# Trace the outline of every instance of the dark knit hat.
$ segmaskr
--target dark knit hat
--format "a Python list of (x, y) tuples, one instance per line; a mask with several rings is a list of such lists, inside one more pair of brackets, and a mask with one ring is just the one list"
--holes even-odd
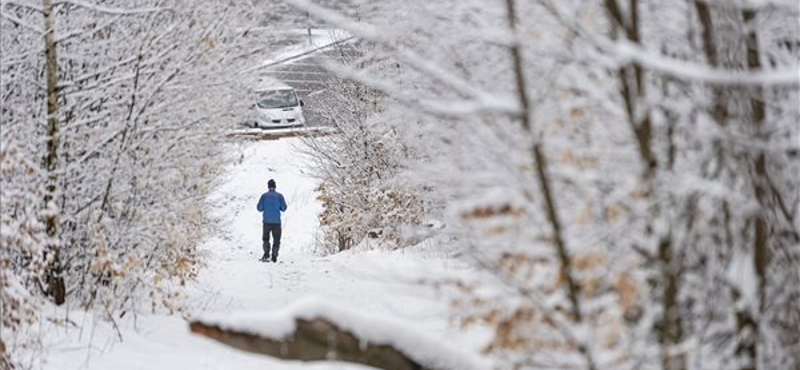
[(276, 188), (276, 184), (274, 180), (272, 179), (271, 178), (268, 182), (268, 188), (272, 189)]

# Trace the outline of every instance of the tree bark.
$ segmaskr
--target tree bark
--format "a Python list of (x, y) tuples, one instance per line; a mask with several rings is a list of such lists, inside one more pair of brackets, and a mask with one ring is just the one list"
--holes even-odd
[[(706, 1), (695, 1), (695, 8), (697, 12), (701, 29), (702, 46), (708, 65), (712, 67), (718, 67), (720, 63), (718, 55), (719, 53), (715, 38), (715, 30), (710, 7)], [(723, 126), (727, 123), (728, 111), (724, 94), (724, 88), (717, 86), (710, 86), (713, 95), (710, 113), (712, 117), (719, 125)]]
[(262, 354), (286, 360), (313, 361), (341, 361), (365, 365), (387, 370), (437, 370), (424, 366), (409, 355), (398, 349), (388, 345), (378, 345), (369, 343), (332, 323), (322, 319), (305, 320), (296, 318), (296, 329), (293, 334), (283, 339), (275, 339), (223, 328), (198, 321), (190, 322), (191, 332), (208, 337), (230, 346), (249, 352)]
[(677, 261), (674, 250), (672, 237), (668, 236), (663, 238), (659, 243), (659, 259), (661, 263), (661, 282), (664, 286), (661, 299), (663, 313), (659, 323), (658, 336), (663, 348), (661, 353), (662, 369), (667, 370), (677, 370), (686, 368), (686, 364), (683, 356), (675, 355), (671, 353), (673, 348), (677, 347), (682, 339), (683, 335), (679, 309), (679, 301), (680, 275), (677, 269)]
[(51, 0), (43, 0), (43, 11), (45, 31), (44, 39), (45, 45), (46, 70), (47, 134), (46, 154), (44, 158), (43, 165), (48, 175), (46, 189), (44, 197), (44, 220), (48, 240), (45, 252), (45, 258), (47, 262), (46, 279), (46, 292), (58, 306), (64, 303), (66, 293), (62, 267), (60, 259), (60, 244), (59, 235), (60, 211), (56, 201), (58, 189), (58, 151), (60, 143), (58, 113), (58, 67), (56, 51), (53, 5)]
[(7, 355), (7, 351), (4, 343), (0, 338), (0, 370), (10, 370), (14, 368), (10, 361), (10, 360)]

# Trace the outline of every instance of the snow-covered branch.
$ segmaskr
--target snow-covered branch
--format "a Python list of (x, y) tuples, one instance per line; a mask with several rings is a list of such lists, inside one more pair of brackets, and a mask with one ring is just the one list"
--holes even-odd
[[(475, 101), (477, 105), (493, 106), (502, 101), (513, 101), (512, 97), (496, 97), (497, 93), (487, 91), (452, 73), (445, 68), (431, 61), (427, 58), (409, 49), (396, 46), (392, 40), (385, 37), (372, 26), (362, 23), (357, 23), (333, 11), (326, 9), (306, 0), (288, 0), (295, 6), (306, 11), (316, 17), (333, 25), (346, 30), (356, 37), (378, 43), (388, 48), (393, 56), (399, 60), (404, 62), (433, 79), (441, 82), (450, 87), (459, 94), (463, 94)], [(369, 79), (362, 73), (359, 77), (359, 82), (366, 83)], [(464, 107), (457, 107), (456, 112), (465, 112)], [(387, 84), (380, 90), (392, 90)], [(341, 68), (336, 72), (343, 72)]]
[(629, 62), (635, 62), (645, 69), (686, 81), (705, 83), (728, 86), (771, 86), (796, 87), (800, 86), (800, 66), (781, 70), (741, 71), (724, 70), (710, 67), (706, 65), (679, 60), (650, 52), (640, 46), (625, 40), (616, 40), (609, 48), (620, 64), (625, 64)]
[(2, 8), (6, 6), (7, 5), (12, 5), (17, 7), (26, 9), (29, 11), (31, 11), (40, 15), (42, 14), (42, 10), (40, 4), (38, 5), (40, 6), (33, 6), (25, 3), (21, 3), (16, 1), (6, 0), (1, 0), (0, 3), (0, 8)]
[(31, 24), (17, 17), (11, 15), (7, 13), (0, 8), (0, 18), (4, 18), (11, 22), (33, 31), (39, 34), (44, 34), (44, 30), (40, 27), (36, 25)]
[(439, 116), (460, 117), (489, 113), (499, 113), (513, 115), (519, 114), (520, 110), (513, 100), (487, 95), (475, 100), (432, 100), (404, 90), (389, 82), (380, 80), (369, 74), (335, 62), (325, 62), (325, 67), (332, 72), (343, 78), (352, 80), (361, 84), (380, 91), (406, 105), (420, 108), (426, 112)]
[(136, 8), (119, 8), (111, 7), (74, 0), (61, 0), (53, 3), (54, 6), (64, 5), (65, 4), (77, 6), (101, 13), (113, 15), (131, 15), (147, 13), (152, 13), (173, 10), (166, 7)]
[(742, 9), (758, 10), (772, 7), (785, 9), (798, 11), (797, 4), (794, 0), (746, 0), (724, 1), (724, 2), (712, 0), (696, 0), (712, 6), (718, 5), (733, 6)]
[[(561, 10), (557, 3), (550, 0), (539, 0), (545, 9), (558, 20), (562, 25), (576, 34), (581, 36), (613, 58), (613, 63), (620, 65), (633, 62), (645, 69), (664, 75), (690, 82), (696, 82), (728, 86), (772, 86), (795, 87), (800, 86), (800, 66), (788, 67), (778, 70), (743, 71), (726, 70), (712, 67), (708, 65), (676, 59), (669, 56), (657, 54), (647, 50), (639, 44), (624, 38), (610, 39), (589, 29), (583, 24)], [(765, 1), (750, 5), (759, 6), (773, 5), (771, 1)], [(614, 0), (609, 4), (616, 4)]]

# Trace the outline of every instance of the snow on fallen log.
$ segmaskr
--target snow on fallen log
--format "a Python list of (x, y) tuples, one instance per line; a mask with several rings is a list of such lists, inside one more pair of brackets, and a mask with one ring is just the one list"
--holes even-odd
[(409, 325), (387, 317), (379, 317), (354, 311), (350, 309), (315, 300), (305, 300), (281, 310), (267, 313), (244, 313), (208, 316), (190, 322), (191, 331), (243, 350), (289, 360), (312, 361), (341, 361), (361, 364), (388, 370), (482, 370), (491, 368), (488, 362), (474, 353), (460, 350), (445, 344), (441, 340), (429, 337), (410, 329)]
[(290, 137), (313, 137), (329, 135), (335, 133), (335, 129), (327, 127), (299, 127), (297, 128), (283, 128), (263, 130), (256, 128), (251, 128), (235, 130), (227, 133), (228, 137), (234, 138), (256, 140), (277, 140)]

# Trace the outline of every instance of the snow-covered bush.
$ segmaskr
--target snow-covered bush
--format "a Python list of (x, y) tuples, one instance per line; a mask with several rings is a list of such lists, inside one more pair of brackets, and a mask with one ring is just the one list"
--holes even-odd
[(39, 210), (37, 206), (42, 192), (35, 188), (35, 175), (38, 170), (38, 164), (31, 162), (25, 153), (16, 146), (14, 133), (4, 133), (0, 141), (0, 203), (7, 212), (0, 213), (0, 369), (11, 368), (13, 350), (22, 345), (28, 345), (37, 339), (17, 331), (25, 326), (37, 322), (37, 313), (43, 301), (38, 295), (45, 268), (42, 250), (46, 237), (44, 225), (38, 217)]
[(378, 119), (387, 119), (386, 114), (376, 119), (376, 114), (382, 110), (382, 96), (374, 90), (349, 81), (341, 80), (314, 97), (315, 112), (335, 127), (335, 134), (304, 141), (304, 147), (313, 159), (315, 175), (323, 180), (319, 190), (323, 208), (320, 218), (324, 239), (324, 249), (328, 252), (337, 252), (352, 248), (367, 238), (381, 241), (385, 247), (401, 247), (407, 244), (402, 231), (406, 227), (419, 225), (424, 217), (426, 206), (415, 189), (406, 186), (394, 177), (401, 171), (401, 161), (412, 155), (405, 146), (400, 145), (395, 131), (387, 129), (373, 120)]
[[(336, 191), (328, 190), (328, 185), (322, 185), (320, 199), (323, 204), (323, 210), (319, 217), (325, 237), (325, 250), (338, 252), (352, 248), (367, 238), (379, 241), (383, 247), (397, 248), (407, 245), (408, 241), (404, 231), (408, 227), (418, 226), (423, 222), (424, 209), (423, 204), (419, 198), (402, 190), (383, 185), (368, 187), (354, 182), (348, 184), (347, 188)], [(364, 192), (358, 195), (350, 189), (359, 189)]]
[[(349, 249), (368, 239), (378, 241), (385, 247), (397, 248), (409, 244), (402, 230), (420, 225), (426, 211), (426, 205), (420, 197), (419, 189), (409, 187), (394, 177), (400, 172), (403, 160), (414, 155), (406, 147), (398, 144), (397, 132), (386, 128), (374, 120), (383, 109), (383, 96), (379, 91), (340, 77), (327, 83), (327, 88), (309, 97), (309, 108), (322, 125), (331, 126), (336, 130), (334, 134), (304, 141), (304, 149), (313, 159), (314, 172), (322, 181), (319, 195), (324, 207), (320, 217), (323, 234), (322, 247), (325, 252), (336, 252)], [(374, 47), (371, 43), (355, 42), (345, 42), (326, 52), (323, 58), (340, 64), (359, 63), (362, 68), (391, 69), (384, 60), (361, 60), (362, 50)], [(385, 120), (389, 117), (384, 113), (380, 119)]]

